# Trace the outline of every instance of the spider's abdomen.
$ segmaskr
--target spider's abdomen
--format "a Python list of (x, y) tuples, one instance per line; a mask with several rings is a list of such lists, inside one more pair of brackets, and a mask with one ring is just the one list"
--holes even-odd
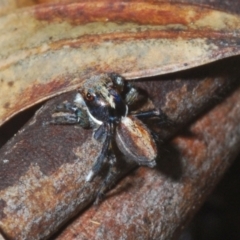
[(157, 148), (156, 144), (151, 135), (149, 131), (143, 123), (139, 120), (132, 116), (127, 117), (123, 117), (117, 127), (116, 132), (116, 142), (118, 147), (123, 154), (128, 157), (132, 159), (141, 165), (145, 165), (149, 167), (153, 167), (157, 164), (155, 160), (157, 156)]

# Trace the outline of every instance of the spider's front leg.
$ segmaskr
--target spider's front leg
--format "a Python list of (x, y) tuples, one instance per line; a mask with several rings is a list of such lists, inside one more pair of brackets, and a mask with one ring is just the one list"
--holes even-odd
[(64, 103), (57, 105), (53, 115), (52, 116), (52, 120), (48, 122), (49, 124), (62, 125), (69, 125), (78, 124), (82, 127), (84, 128), (88, 128), (92, 126), (91, 125), (88, 114), (86, 110), (68, 102), (64, 102)]

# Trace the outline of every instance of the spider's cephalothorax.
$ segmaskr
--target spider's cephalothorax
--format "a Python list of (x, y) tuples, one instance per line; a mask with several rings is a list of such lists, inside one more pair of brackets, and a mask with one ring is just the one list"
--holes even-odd
[(58, 106), (58, 111), (69, 112), (62, 116), (54, 117), (52, 123), (57, 124), (79, 124), (83, 127), (91, 127), (94, 129), (93, 136), (95, 139), (103, 142), (103, 147), (85, 181), (91, 181), (100, 171), (104, 162), (109, 162), (109, 171), (99, 191), (97, 198), (101, 196), (114, 179), (117, 171), (116, 166), (117, 159), (114, 152), (113, 145), (115, 144), (126, 157), (132, 159), (140, 165), (144, 165), (150, 167), (156, 166), (157, 148), (156, 144), (150, 132), (140, 119), (159, 116), (158, 112), (153, 110), (149, 111), (131, 113), (131, 106), (135, 104), (141, 97), (137, 89), (116, 73), (95, 76), (85, 81), (75, 97), (74, 104), (66, 103)]

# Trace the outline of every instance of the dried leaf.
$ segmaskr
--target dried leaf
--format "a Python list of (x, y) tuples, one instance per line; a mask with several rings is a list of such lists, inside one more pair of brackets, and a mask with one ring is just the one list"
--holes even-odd
[(37, 1), (35, 0), (0, 0), (0, 16), (7, 14), (19, 8), (25, 7), (27, 6), (31, 6), (35, 4), (36, 4)]
[(94, 2), (90, 1), (65, 4), (45, 5), (40, 5), (15, 12), (0, 19), (0, 76), (1, 86), (0, 91), (1, 95), (0, 106), (0, 125), (12, 116), (22, 110), (52, 96), (74, 89), (81, 84), (82, 80), (93, 74), (112, 71), (119, 73), (130, 79), (157, 75), (181, 70), (204, 64), (223, 58), (239, 54), (239, 39), (240, 17), (235, 15), (200, 6), (147, 1), (114, 1), (103, 0)]

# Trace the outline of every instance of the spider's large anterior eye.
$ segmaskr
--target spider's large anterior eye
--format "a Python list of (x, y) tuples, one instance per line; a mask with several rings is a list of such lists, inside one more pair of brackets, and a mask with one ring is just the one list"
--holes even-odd
[(86, 95), (86, 99), (87, 101), (91, 101), (95, 98), (94, 97), (91, 93), (88, 92)]

